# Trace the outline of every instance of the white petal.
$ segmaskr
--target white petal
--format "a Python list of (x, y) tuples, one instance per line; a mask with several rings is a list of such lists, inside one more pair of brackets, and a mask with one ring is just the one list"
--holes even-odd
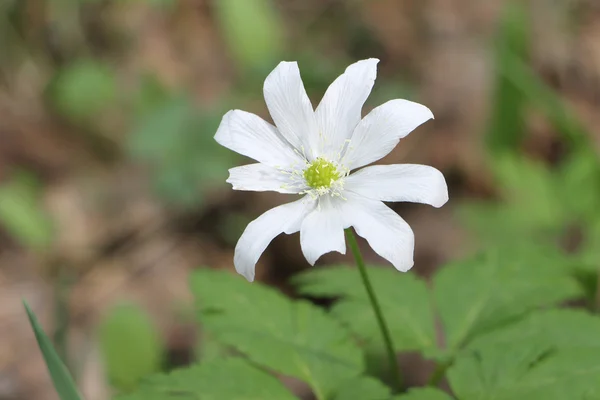
[(438, 170), (430, 166), (411, 164), (401, 164), (399, 165), (379, 165), (366, 167), (348, 176), (345, 181), (345, 189), (375, 200), (398, 202), (412, 202), (428, 204), (439, 208), (448, 201), (448, 191), (446, 182), (442, 173)]
[(413, 130), (433, 117), (432, 112), (426, 107), (420, 104), (396, 98), (374, 109), (359, 123), (354, 132), (343, 159), (342, 163), (350, 169), (355, 169), (378, 160), (391, 152), (401, 139), (405, 137)]
[(281, 62), (268, 76), (264, 83), (264, 97), (270, 113), (281, 135), (299, 151), (311, 159), (311, 141), (318, 137), (317, 123), (312, 105), (306, 93), (300, 74), (297, 62)]
[(361, 112), (363, 105), (371, 91), (376, 77), (378, 59), (373, 58), (354, 63), (347, 68), (345, 72), (332, 83), (327, 90), (322, 100), (315, 111), (319, 128), (324, 141), (320, 144), (326, 154), (331, 157), (341, 152), (346, 140), (350, 138), (361, 119)]
[(376, 253), (390, 262), (400, 271), (405, 272), (413, 266), (414, 242), (414, 235), (410, 227), (402, 218), (380, 201), (368, 199), (346, 193), (347, 203), (345, 208), (344, 217), (347, 224), (353, 226), (358, 235), (366, 239), (371, 247)]
[(229, 171), (230, 175), (226, 182), (232, 184), (234, 190), (257, 191), (274, 191), (282, 193), (299, 193), (307, 188), (302, 179), (294, 179), (291, 173), (262, 164), (257, 163), (231, 168)]
[(303, 218), (315, 207), (315, 201), (308, 197), (276, 207), (266, 212), (250, 223), (246, 228), (236, 245), (234, 257), (234, 264), (237, 272), (244, 276), (249, 282), (254, 280), (256, 263), (270, 242), (282, 232), (289, 234), (299, 231)]
[(319, 200), (319, 206), (312, 211), (302, 222), (300, 233), (301, 247), (304, 255), (308, 262), (312, 265), (324, 254), (333, 251), (345, 254), (346, 248), (345, 244), (344, 231), (345, 228), (342, 213), (341, 204), (342, 199), (333, 199), (329, 196), (322, 196)]
[(262, 163), (275, 167), (280, 166), (285, 167), (294, 163), (301, 163), (302, 159), (296, 154), (291, 146), (281, 138), (276, 128), (256, 115), (239, 110), (232, 110), (225, 114), (215, 135), (215, 140), (223, 146)]

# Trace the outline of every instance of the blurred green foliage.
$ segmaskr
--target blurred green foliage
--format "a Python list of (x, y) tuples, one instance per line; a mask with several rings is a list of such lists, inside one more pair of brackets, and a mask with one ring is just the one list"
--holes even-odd
[[(520, 2), (510, 2), (506, 6), (496, 43), (496, 90), (492, 105), (492, 114), (486, 137), (490, 153), (489, 164), (498, 189), (499, 201), (466, 201), (458, 208), (463, 220), (472, 230), (481, 244), (494, 247), (510, 246), (516, 242), (526, 243), (534, 248), (561, 248), (568, 251), (572, 270), (585, 271), (588, 280), (597, 280), (589, 275), (590, 270), (599, 272), (600, 214), (597, 209), (600, 202), (600, 159), (591, 142), (591, 135), (557, 93), (543, 81), (527, 63), (528, 45), (530, 40), (528, 6)], [(554, 167), (544, 161), (525, 156), (519, 147), (524, 138), (526, 124), (525, 113), (527, 106), (537, 110), (548, 120), (566, 146), (566, 154)], [(596, 284), (588, 281), (585, 285), (590, 288)], [(591, 290), (600, 291), (599, 287)]]
[(121, 304), (111, 310), (102, 322), (99, 329), (99, 342), (107, 376), (115, 387), (124, 392), (133, 390), (143, 377), (161, 370), (164, 350), (159, 334), (146, 312), (138, 306), (131, 304)]
[(148, 77), (143, 80), (136, 104), (136, 116), (133, 130), (128, 137), (128, 151), (135, 158), (149, 163), (153, 168), (155, 186), (165, 198), (177, 205), (198, 207), (201, 203), (206, 190), (225, 184), (228, 169), (234, 166), (237, 156), (215, 142), (214, 137), (224, 111), (220, 108), (213, 110), (202, 110), (195, 107), (189, 97), (183, 94), (169, 93), (155, 79)]
[[(495, 174), (503, 202), (464, 202), (459, 209), (464, 221), (476, 234), (482, 244), (490, 246), (504, 246), (527, 237), (527, 243), (534, 247), (542, 246), (553, 247), (561, 246), (561, 242), (570, 240), (575, 242), (575, 247), (569, 250), (573, 267), (581, 269), (598, 269), (597, 250), (598, 246), (600, 218), (597, 207), (600, 202), (600, 167), (595, 154), (590, 150), (582, 150), (571, 154), (560, 166), (552, 170), (540, 162), (517, 156), (508, 156), (494, 159)], [(581, 239), (571, 238), (574, 234), (582, 235)]]
[(244, 73), (249, 72), (263, 73), (273, 68), (282, 58), (286, 34), (283, 28), (283, 24), (272, 0), (220, 0), (213, 3), (223, 36), (234, 60), (234, 63), (240, 72)]
[(495, 92), (492, 98), (492, 110), (486, 137), (490, 150), (495, 153), (515, 150), (523, 139), (525, 135), (525, 112), (526, 98), (518, 86), (505, 75), (503, 65), (511, 56), (524, 60), (528, 57), (530, 37), (530, 24), (525, 3), (511, 0), (505, 8), (501, 25), (496, 38), (494, 59), (496, 67), (495, 76)]
[(11, 179), (0, 186), (0, 222), (5, 230), (23, 245), (35, 251), (43, 251), (48, 249), (53, 240), (54, 232), (50, 216), (43, 208), (39, 183), (33, 175), (22, 172), (13, 175)]
[(91, 121), (101, 113), (109, 108), (116, 101), (119, 90), (116, 75), (109, 65), (93, 59), (80, 59), (60, 69), (50, 87), (50, 92), (53, 103), (59, 113), (76, 121)]

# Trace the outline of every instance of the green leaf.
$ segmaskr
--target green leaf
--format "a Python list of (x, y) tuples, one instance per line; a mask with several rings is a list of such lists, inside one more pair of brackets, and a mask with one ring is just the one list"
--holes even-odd
[(202, 311), (200, 317), (201, 323), (216, 339), (246, 354), (253, 362), (278, 372), (295, 377), (309, 384), (319, 399), (328, 398), (341, 383), (359, 375), (363, 369), (363, 360), (361, 351), (352, 341), (347, 332), (332, 319), (321, 309), (305, 301), (291, 301), (276, 290), (255, 283), (251, 284), (240, 277), (224, 272), (204, 269), (196, 271), (191, 277), (191, 288)]
[(0, 221), (8, 232), (24, 245), (35, 250), (44, 250), (48, 248), (52, 241), (53, 229), (49, 215), (43, 210), (40, 199), (40, 195), (37, 189), (37, 183), (30, 175), (17, 175), (0, 187)]
[(503, 69), (501, 65), (504, 61), (507, 53), (524, 60), (527, 56), (529, 44), (529, 30), (530, 24), (528, 20), (525, 5), (517, 1), (509, 1), (504, 8), (504, 14), (501, 20), (500, 28), (495, 43), (495, 64), (499, 65), (495, 80), (495, 93), (492, 101), (493, 107), (486, 137), (490, 150), (496, 152), (516, 149), (525, 135), (525, 123), (524, 119), (526, 98), (520, 89), (503, 74)]
[(297, 400), (276, 378), (240, 359), (231, 358), (223, 360), (213, 361), (177, 370), (167, 375), (157, 375), (149, 378), (143, 382), (135, 393), (119, 397), (118, 400), (181, 400), (185, 399), (224, 400)]
[(600, 163), (597, 152), (589, 147), (578, 151), (573, 152), (565, 162), (561, 164), (556, 179), (556, 184), (560, 189), (559, 193), (560, 199), (567, 211), (570, 217), (576, 219), (576, 222), (582, 223), (586, 225), (594, 224), (596, 221), (600, 222), (597, 211), (597, 205), (600, 204)]
[(514, 221), (525, 227), (533, 227), (537, 229), (557, 230), (563, 228), (566, 218), (563, 205), (560, 201), (559, 191), (563, 190), (557, 183), (557, 179), (548, 168), (543, 164), (527, 158), (508, 155), (497, 157), (494, 162), (494, 171), (502, 190), (504, 199), (509, 203), (509, 212), (514, 213)]
[[(368, 272), (393, 338), (396, 350), (422, 350), (434, 348), (436, 344), (436, 336), (434, 326), (433, 310), (426, 284), (412, 274), (402, 274), (390, 268), (369, 267)], [(335, 267), (313, 269), (295, 278), (299, 293), (317, 297), (343, 297), (332, 308), (331, 313), (350, 327), (350, 329), (362, 338), (368, 340), (382, 340), (374, 314), (358, 272), (355, 268), (339, 266)]]
[(136, 305), (130, 304), (123, 304), (113, 308), (101, 324), (99, 331), (100, 346), (108, 378), (118, 388), (124, 391), (131, 391), (144, 376), (160, 371), (163, 354), (163, 350), (159, 334), (146, 313)]
[(580, 400), (597, 398), (600, 394), (600, 349), (573, 348), (568, 350), (556, 350), (540, 344), (514, 342), (508, 347), (489, 347), (458, 358), (455, 364), (449, 369), (448, 376), (452, 389), (461, 400), (482, 399), (508, 400), (519, 399), (561, 400), (566, 399)]
[(461, 399), (492, 398), (502, 400), (526, 398), (531, 399), (584, 399), (597, 398), (600, 393), (600, 327), (600, 318), (583, 311), (571, 310), (550, 310), (531, 314), (524, 319), (476, 338), (468, 347), (469, 351), (459, 356), (455, 365), (449, 370), (449, 378), (453, 389)]
[[(434, 278), (434, 298), (444, 326), (446, 346), (453, 352), (477, 335), (506, 324), (537, 308), (584, 296), (583, 290), (569, 273), (568, 265), (560, 255), (549, 250), (534, 252), (527, 245), (489, 250), (487, 254), (443, 268)], [(433, 357), (437, 357), (434, 321), (430, 297), (425, 283), (410, 274), (401, 274), (389, 269), (370, 268), (369, 273), (398, 350), (420, 350)], [(318, 268), (297, 277), (295, 281), (301, 294), (319, 297), (343, 297), (331, 307), (331, 313), (350, 327), (353, 332), (366, 339), (378, 339), (380, 334), (365, 292), (357, 273), (351, 268)]]
[(542, 239), (546, 240), (549, 234), (557, 235), (563, 232), (565, 225), (572, 222), (573, 213), (569, 211), (564, 198), (570, 195), (565, 193), (565, 185), (561, 183), (556, 174), (541, 162), (507, 153), (494, 156), (492, 167), (497, 183), (500, 188), (503, 202), (465, 202), (459, 211), (464, 220), (478, 235), (479, 240), (490, 243), (513, 241), (515, 237), (526, 236), (536, 240)]
[(54, 387), (58, 394), (61, 400), (80, 400), (81, 397), (73, 380), (66, 367), (60, 359), (55, 350), (50, 340), (41, 327), (35, 315), (25, 300), (24, 305), (38, 344), (44, 358), (47, 367), (52, 379)]
[(497, 202), (488, 201), (466, 200), (458, 204), (457, 211), (458, 216), (461, 220), (473, 234), (473, 238), (483, 247), (509, 243), (518, 235), (520, 237), (527, 235), (531, 236), (532, 226), (524, 226), (519, 216), (520, 212), (515, 212), (509, 204)]
[(92, 117), (106, 109), (113, 104), (117, 96), (118, 86), (115, 73), (111, 67), (96, 60), (78, 60), (62, 69), (51, 84), (51, 92), (54, 103), (58, 110), (65, 115), (77, 120), (86, 119)]
[(527, 245), (521, 247), (515, 246), (508, 249), (502, 248), (490, 250), (484, 255), (443, 268), (434, 278), (434, 294), (445, 332), (446, 344), (449, 349), (457, 349), (477, 335), (507, 323), (537, 308), (560, 303), (567, 300), (584, 296), (583, 290), (569, 274), (568, 270), (562, 263), (555, 263), (551, 251), (546, 256), (537, 253), (535, 258), (527, 252)]
[(584, 311), (578, 310), (566, 310), (557, 309), (533, 313), (514, 323), (478, 337), (467, 347), (471, 349), (482, 349), (496, 347), (501, 348), (510, 347), (514, 342), (538, 344), (551, 348), (561, 349), (580, 348), (595, 348), (600, 349), (600, 317), (592, 315)]
[(271, 0), (221, 0), (213, 3), (218, 21), (227, 45), (237, 64), (248, 70), (261, 71), (267, 68), (272, 68), (282, 57), (285, 35), (281, 20), (276, 8)]
[(415, 389), (410, 389), (408, 393), (399, 396), (395, 396), (393, 400), (452, 400), (453, 398), (444, 392), (438, 389), (430, 388), (413, 388)]
[(388, 400), (391, 396), (391, 392), (390, 388), (374, 378), (363, 376), (349, 381), (341, 385), (341, 388), (336, 393), (332, 400)]

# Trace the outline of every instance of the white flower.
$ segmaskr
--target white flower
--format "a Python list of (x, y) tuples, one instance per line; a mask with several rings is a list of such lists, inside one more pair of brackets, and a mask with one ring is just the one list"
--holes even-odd
[(300, 231), (301, 248), (306, 259), (312, 266), (323, 254), (334, 251), (346, 254), (344, 229), (351, 227), (368, 242), (375, 252), (393, 264), (396, 269), (407, 272), (413, 265), (414, 235), (408, 224), (382, 202), (400, 201), (425, 203), (439, 208), (448, 201), (447, 185), (443, 176), (437, 169), (427, 166), (410, 164), (369, 166), (352, 173), (357, 169), (380, 159), (392, 151), (399, 141), (420, 125), (433, 117), (431, 111), (423, 105), (400, 99), (392, 100), (374, 109), (361, 121), (361, 109), (372, 88), (376, 75), (377, 59), (366, 59), (351, 65), (331, 84), (315, 111), (304, 89), (297, 62), (281, 62), (267, 77), (264, 84), (264, 98), (276, 127), (253, 114), (238, 110), (229, 111), (223, 118), (215, 137), (217, 143), (259, 162), (230, 169), (229, 181), (235, 190), (270, 191), (300, 195), (300, 199), (271, 209), (249, 224), (236, 245), (234, 259), (235, 269), (250, 281), (254, 279), (256, 262), (271, 241), (281, 233), (291, 234)]

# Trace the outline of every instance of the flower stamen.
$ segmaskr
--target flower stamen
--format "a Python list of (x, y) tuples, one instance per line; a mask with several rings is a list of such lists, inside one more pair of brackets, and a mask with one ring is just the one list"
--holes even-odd
[(330, 188), (332, 185), (340, 176), (339, 172), (334, 164), (322, 158), (317, 158), (304, 170), (303, 175), (308, 186), (314, 189), (326, 188)]
[(332, 162), (324, 158), (320, 157), (307, 164), (302, 173), (302, 177), (307, 189), (299, 194), (308, 194), (314, 199), (327, 194), (343, 198), (342, 193), (344, 182), (343, 178), (347, 176), (349, 172)]

